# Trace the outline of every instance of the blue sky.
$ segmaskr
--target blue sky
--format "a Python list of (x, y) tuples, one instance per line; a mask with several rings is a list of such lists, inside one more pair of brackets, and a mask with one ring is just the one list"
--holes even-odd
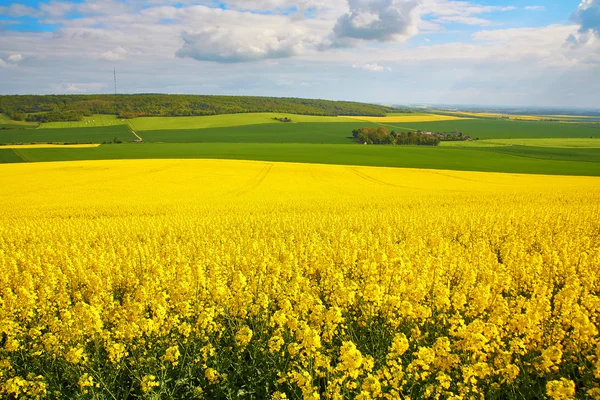
[(325, 98), (403, 104), (428, 103), (600, 107), (600, 5), (600, 0), (516, 1), (488, 0), (241, 0), (148, 0), (14, 1), (0, 0), (0, 93), (108, 93), (112, 91), (112, 69), (117, 68), (120, 93), (146, 92), (263, 95)]

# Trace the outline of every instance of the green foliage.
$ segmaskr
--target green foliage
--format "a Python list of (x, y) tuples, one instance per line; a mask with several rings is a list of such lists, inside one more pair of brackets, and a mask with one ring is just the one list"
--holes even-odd
[(88, 112), (84, 111), (66, 110), (64, 111), (59, 111), (55, 112), (43, 113), (31, 114), (26, 116), (26, 120), (32, 122), (38, 122), (42, 123), (64, 121), (78, 121), (82, 119)]
[(133, 95), (59, 95), (37, 96), (33, 95), (19, 96), (0, 96), (0, 111), (12, 116), (35, 113), (48, 113), (29, 116), (39, 121), (72, 121), (75, 116), (98, 114), (115, 114), (122, 118), (131, 118), (145, 116), (192, 116), (260, 112), (290, 113), (327, 116), (346, 115), (358, 115), (381, 116), (395, 109), (383, 106), (353, 102), (292, 98), (223, 96), (187, 95), (142, 94)]
[(361, 144), (377, 144), (400, 145), (419, 145), (436, 146), (441, 142), (439, 137), (431, 134), (427, 134), (420, 132), (403, 132), (398, 134), (394, 131), (390, 132), (385, 128), (380, 126), (376, 128), (367, 128), (363, 127), (352, 132), (354, 138)]

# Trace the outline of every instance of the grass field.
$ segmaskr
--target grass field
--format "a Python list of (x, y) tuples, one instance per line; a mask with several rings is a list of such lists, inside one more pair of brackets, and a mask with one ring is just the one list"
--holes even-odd
[(578, 138), (525, 138), (521, 139), (491, 139), (475, 141), (457, 141), (441, 142), (439, 146), (450, 147), (479, 147), (502, 146), (509, 146), (513, 145), (539, 147), (566, 148), (600, 148), (600, 139)]
[[(329, 143), (334, 144), (351, 143), (351, 133), (353, 129), (368, 126), (375, 127), (381, 125), (385, 126), (390, 130), (404, 131), (411, 130), (428, 130), (446, 132), (459, 130), (468, 135), (482, 139), (557, 138), (579, 138), (600, 137), (600, 130), (578, 125), (535, 122), (477, 119), (469, 120), (439, 121), (413, 123), (374, 123), (365, 121), (345, 119), (336, 119), (337, 123), (319, 122), (283, 123), (279, 122), (271, 123), (231, 126), (215, 128), (148, 130), (139, 129), (134, 119), (132, 123), (136, 131), (147, 142), (168, 142), (177, 143), (192, 142), (287, 143)], [(56, 138), (56, 130), (40, 130), (35, 131), (40, 141), (63, 141)], [(164, 125), (172, 125), (172, 120), (178, 118), (166, 118), (159, 117), (145, 119), (157, 121), (165, 120)], [(81, 133), (92, 128), (79, 128), (75, 133)], [(232, 124), (232, 121), (227, 122), (220, 115), (222, 123)], [(195, 120), (213, 117), (190, 117)], [(63, 128), (58, 132), (72, 132)], [(119, 125), (114, 127), (105, 129), (119, 129)], [(113, 140), (109, 137), (99, 141)], [(3, 137), (0, 131), (0, 144)], [(79, 142), (88, 141), (80, 138)], [(13, 132), (13, 137), (18, 132)]]
[(95, 114), (97, 115), (82, 117), (84, 118), (80, 121), (52, 122), (40, 124), (40, 129), (53, 129), (76, 128), (81, 128), (102, 127), (120, 125), (126, 125), (128, 120), (118, 118), (114, 115), (109, 115)]
[(0, 164), (5, 163), (17, 163), (24, 162), (24, 160), (16, 153), (11, 149), (7, 149), (3, 148), (0, 147)]
[(349, 119), (344, 117), (334, 117), (270, 113), (248, 113), (246, 114), (227, 114), (211, 116), (181, 117), (142, 117), (130, 119), (118, 119), (114, 116), (110, 115), (94, 115), (90, 117), (85, 117), (82, 121), (72, 122), (55, 122), (42, 124), (39, 128), (46, 129), (53, 129), (95, 127), (121, 125), (130, 125), (135, 131), (158, 130), (198, 129), (249, 125), (268, 124), (280, 125), (289, 123), (283, 123), (273, 119), (287, 117), (293, 121), (291, 123), (305, 122), (320, 123), (345, 122), (353, 122)]
[(225, 143), (170, 143), (158, 144), (145, 143), (139, 144), (103, 145), (97, 148), (83, 149), (27, 149), (19, 150), (19, 154), (28, 161), (64, 161), (73, 160), (191, 158), (253, 160), (330, 164), (402, 167), (520, 173), (600, 176), (600, 152), (595, 149), (569, 149), (536, 148), (520, 146), (508, 146), (484, 148), (463, 148), (404, 146), (373, 146), (322, 144)]
[(474, 138), (489, 139), (545, 138), (600, 138), (600, 129), (595, 129), (581, 125), (553, 123), (549, 122), (536, 122), (482, 119), (476, 119), (466, 120), (462, 120), (418, 123), (396, 123), (384, 124), (389, 130), (394, 129), (399, 131), (414, 130), (445, 132), (450, 132), (457, 130)]
[(96, 127), (82, 128), (42, 129), (0, 130), (0, 143), (7, 144), (21, 143), (23, 144), (46, 143), (94, 143), (111, 142), (115, 138), (123, 142), (132, 141), (136, 139), (129, 129), (126, 125), (114, 125), (116, 126)]
[(33, 122), (19, 121), (11, 120), (5, 114), (0, 114), (0, 130), (13, 129), (33, 129), (37, 128), (38, 124)]
[[(251, 113), (247, 114), (230, 114), (211, 116), (189, 117), (145, 117), (128, 120), (129, 124), (137, 131), (159, 130), (198, 129), (227, 127), (268, 124), (277, 126), (290, 125), (297, 123), (328, 123), (353, 122), (346, 117), (334, 117), (269, 113)], [(285, 117), (291, 119), (292, 123), (283, 123), (273, 119)]]
[(16, 144), (10, 145), (0, 145), (0, 149), (32, 149), (53, 148), (72, 148), (70, 149), (79, 148), (95, 148), (101, 145), (99, 143), (93, 144), (51, 144), (47, 143), (45, 144), (26, 144), (20, 145)]
[[(103, 120), (109, 126), (97, 127), (61, 128), (57, 125), (51, 129), (0, 131), (0, 143), (93, 143), (112, 142), (115, 137), (124, 142), (132, 142), (135, 138), (130, 131), (130, 126), (144, 139), (142, 144), (104, 145), (94, 149), (66, 147), (45, 149), (20, 147), (11, 152), (4, 148), (3, 162), (158, 158), (214, 158), (377, 166), (405, 167), (546, 174), (583, 175), (600, 175), (600, 130), (572, 124), (485, 119), (457, 119), (449, 121), (407, 122), (408, 117), (427, 118), (428, 114), (392, 116), (388, 119), (404, 119), (404, 122), (377, 123), (347, 118), (285, 115), (295, 122), (283, 123), (271, 120), (276, 114), (242, 114), (205, 117), (140, 118), (128, 121), (129, 126), (114, 118)], [(361, 127), (383, 125), (395, 131), (422, 130), (449, 132), (458, 130), (481, 141), (442, 143), (439, 148), (380, 146), (359, 146), (352, 140), (351, 130)], [(196, 129), (182, 129), (192, 126)]]
[(314, 123), (310, 122), (300, 123), (293, 123), (261, 124), (227, 127), (186, 130), (182, 129), (166, 130), (137, 131), (143, 138), (145, 142), (192, 143), (196, 142), (245, 143), (323, 143), (336, 144), (353, 143), (352, 130), (366, 126), (376, 127), (377, 125), (366, 122), (352, 122), (326, 123)]

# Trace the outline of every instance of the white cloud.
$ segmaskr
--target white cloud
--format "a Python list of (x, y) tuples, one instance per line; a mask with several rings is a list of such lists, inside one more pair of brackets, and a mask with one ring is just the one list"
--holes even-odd
[[(598, 0), (583, 2), (571, 25), (556, 25), (537, 28), (493, 29), (497, 12), (511, 12), (514, 7), (480, 5), (477, 0), (420, 0), (415, 8), (408, 7), (409, 1), (394, 0), (223, 0), (228, 10), (216, 8), (217, 0), (85, 0), (81, 3), (57, 0), (39, 5), (44, 23), (60, 25), (60, 29), (53, 32), (26, 32), (4, 29), (0, 35), (0, 93), (55, 92), (84, 93), (112, 92), (112, 69), (116, 60), (128, 59), (118, 65), (121, 78), (119, 92), (152, 92), (274, 95), (384, 101), (399, 101), (396, 95), (415, 102), (481, 101), (522, 102), (539, 94), (540, 101), (551, 101), (551, 88), (557, 82), (574, 81), (568, 91), (578, 94), (573, 103), (596, 103), (600, 85), (593, 80), (600, 75), (600, 40), (594, 33), (590, 17)], [(459, 23), (488, 27), (463, 43), (443, 35), (461, 33)], [(7, 57), (20, 53), (27, 62), (27, 68), (18, 68)], [(36, 13), (35, 9), (6, 6), (12, 14)], [(400, 43), (418, 32), (425, 35), (407, 46)], [(556, 102), (567, 100), (566, 92), (556, 91)], [(71, 11), (84, 17), (66, 18)], [(588, 82), (581, 82), (573, 77), (586, 77)], [(199, 64), (195, 60), (217, 61)]]
[(115, 61), (124, 60), (127, 56), (128, 55), (128, 51), (122, 47), (118, 45), (115, 49), (102, 53), (100, 57), (101, 59), (109, 61)]
[(353, 64), (352, 67), (356, 69), (360, 69), (365, 70), (371, 72), (378, 72), (391, 71), (390, 67), (385, 67), (380, 65), (376, 63), (368, 63), (366, 64)]
[(202, 61), (213, 61), (227, 63), (253, 61), (267, 59), (285, 58), (301, 54), (305, 48), (304, 40), (302, 32), (290, 32), (270, 30), (263, 30), (250, 33), (247, 29), (223, 28), (208, 28), (199, 32), (183, 32), (184, 45), (176, 54), (180, 57), (187, 57)]
[(513, 6), (489, 6), (481, 5), (468, 1), (442, 0), (422, 0), (421, 11), (424, 14), (432, 14), (436, 16), (449, 16), (456, 15), (466, 17), (488, 13), (513, 11), (517, 8)]
[(600, 0), (582, 0), (578, 8), (572, 16), (572, 20), (581, 26), (579, 32), (583, 34), (591, 33), (600, 37)]
[(56, 1), (53, 0), (47, 3), (40, 3), (39, 6), (40, 10), (49, 16), (54, 17), (61, 17), (75, 9), (75, 4), (66, 2)]
[(3, 15), (15, 18), (24, 17), (38, 17), (42, 15), (37, 9), (24, 5), (17, 3), (13, 3), (9, 6), (0, 6), (0, 15)]
[(468, 25), (484, 26), (488, 26), (492, 24), (492, 21), (478, 17), (468, 16), (454, 15), (456, 16), (444, 16), (439, 18), (434, 21), (444, 23), (452, 22), (450, 23), (458, 23)]
[(420, 18), (418, 10), (419, 0), (348, 0), (349, 12), (341, 16), (337, 21), (333, 31), (333, 46), (352, 46), (357, 41), (399, 42), (417, 34)]
[(20, 54), (12, 54), (8, 56), (8, 61), (12, 63), (16, 63), (20, 62), (23, 58), (24, 57)]
[(133, 2), (124, 2), (112, 0), (87, 0), (82, 3), (77, 5), (77, 11), (83, 14), (110, 15), (126, 13), (134, 10), (133, 6)]
[[(316, 20), (292, 20), (286, 16), (272, 15), (262, 15), (246, 12), (217, 10), (200, 6), (196, 6), (185, 10), (185, 15), (181, 17), (182, 25), (189, 28), (183, 30), (181, 37), (184, 43), (176, 53), (177, 58), (190, 58), (201, 61), (213, 61), (223, 63), (229, 63), (255, 61), (269, 59), (286, 58), (315, 51), (331, 28), (331, 22)], [(192, 26), (201, 26), (201, 29), (193, 29)]]
[(535, 6), (526, 6), (525, 5), (524, 10), (529, 11), (544, 11), (547, 9), (543, 6), (539, 6), (537, 5)]

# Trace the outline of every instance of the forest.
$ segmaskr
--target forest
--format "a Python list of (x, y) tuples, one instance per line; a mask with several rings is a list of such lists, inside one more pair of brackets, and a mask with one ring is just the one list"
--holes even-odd
[(324, 116), (383, 116), (389, 112), (398, 112), (398, 110), (378, 105), (344, 101), (336, 101), (312, 99), (236, 96), (145, 94), (124, 95), (8, 95), (0, 96), (0, 113), (4, 113), (13, 120), (39, 122), (76, 121), (87, 115), (100, 114), (109, 114), (116, 115), (120, 118), (131, 118), (147, 116), (199, 116), (225, 114), (267, 112), (288, 113)]

